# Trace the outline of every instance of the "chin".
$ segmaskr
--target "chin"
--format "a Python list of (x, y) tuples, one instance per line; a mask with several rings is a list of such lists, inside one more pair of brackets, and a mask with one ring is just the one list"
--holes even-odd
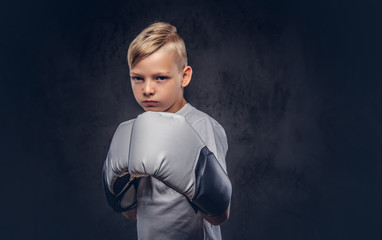
[(161, 109), (156, 107), (143, 107), (144, 110), (147, 111), (159, 112), (163, 112), (164, 110)]

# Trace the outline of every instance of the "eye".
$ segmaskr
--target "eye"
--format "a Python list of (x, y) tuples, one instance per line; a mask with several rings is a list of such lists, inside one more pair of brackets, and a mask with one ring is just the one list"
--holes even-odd
[(161, 81), (163, 81), (167, 79), (169, 77), (162, 76), (158, 76), (157, 79)]
[(143, 78), (139, 77), (131, 77), (131, 80), (136, 81), (143, 81)]

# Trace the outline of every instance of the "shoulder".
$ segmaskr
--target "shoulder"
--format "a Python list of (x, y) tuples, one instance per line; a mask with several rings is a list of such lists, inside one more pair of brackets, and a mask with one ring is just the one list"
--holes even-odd
[(184, 114), (184, 116), (187, 120), (193, 127), (204, 126), (210, 127), (215, 131), (221, 132), (224, 133), (224, 137), (226, 135), (225, 132), (224, 128), (219, 124), (220, 123), (206, 113), (203, 112), (194, 107), (189, 104), (187, 111)]
[(224, 128), (213, 118), (207, 114), (201, 111), (194, 108), (194, 116), (193, 120), (191, 124), (206, 144), (210, 151), (214, 153), (218, 161), (225, 171), (227, 172), (225, 159), (228, 149), (228, 143), (226, 134)]
[[(207, 114), (201, 111), (190, 105), (189, 105), (186, 112), (185, 110), (182, 114), (191, 125), (205, 142), (208, 147), (216, 153), (218, 152), (223, 153), (224, 157), (228, 149), (228, 143), (226, 133), (224, 129), (219, 122)], [(223, 156), (220, 157), (223, 158)]]
[(196, 112), (196, 118), (194, 122), (191, 124), (196, 128), (207, 128), (211, 129), (211, 131), (215, 136), (215, 138), (218, 138), (226, 142), (227, 137), (224, 129), (220, 123), (209, 115), (195, 108)]

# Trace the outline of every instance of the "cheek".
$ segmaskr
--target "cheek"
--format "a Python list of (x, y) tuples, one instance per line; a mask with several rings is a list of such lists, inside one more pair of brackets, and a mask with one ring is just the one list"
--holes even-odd
[(178, 97), (179, 93), (180, 95), (180, 91), (181, 87), (180, 84), (176, 83), (174, 83), (174, 85), (173, 83), (169, 89), (168, 87), (168, 96), (171, 96), (171, 98), (175, 98)]
[(136, 98), (140, 97), (139, 90), (140, 89), (136, 86), (132, 85), (132, 88), (133, 94), (135, 97)]
[(131, 83), (131, 87), (133, 91), (133, 92), (137, 92), (138, 91), (138, 87), (137, 84)]
[(175, 81), (173, 82), (171, 87), (173, 91), (180, 91), (178, 90), (182, 88), (182, 79), (180, 78), (174, 79)]

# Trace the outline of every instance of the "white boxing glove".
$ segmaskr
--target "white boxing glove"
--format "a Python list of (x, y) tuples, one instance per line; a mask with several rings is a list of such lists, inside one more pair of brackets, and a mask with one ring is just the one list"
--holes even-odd
[(123, 123), (119, 126), (114, 134), (107, 157), (104, 163), (103, 170), (103, 179), (105, 191), (108, 203), (116, 212), (124, 212), (136, 207), (137, 203), (136, 194), (138, 186), (138, 179), (131, 176), (128, 171), (130, 140), (132, 128), (134, 124), (134, 120), (130, 120), (130, 121)]
[(136, 177), (147, 176), (151, 176), (156, 178), (175, 190), (187, 197), (192, 206), (210, 216), (216, 216), (224, 213), (230, 202), (232, 191), (231, 183), (226, 173), (215, 157), (189, 123), (181, 116), (176, 114), (159, 112), (147, 112), (138, 116), (134, 124), (131, 137), (130, 148), (129, 163), (128, 168), (131, 175)]

